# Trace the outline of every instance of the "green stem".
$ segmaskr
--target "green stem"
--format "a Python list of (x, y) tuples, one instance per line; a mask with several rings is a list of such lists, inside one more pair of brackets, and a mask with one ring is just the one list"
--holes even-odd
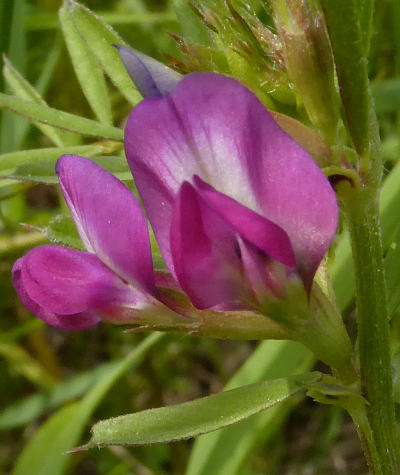
[[(350, 415), (354, 423), (363, 448), (364, 453), (369, 466), (374, 468), (374, 460), (378, 460), (379, 455), (378, 454), (370, 424), (368, 418), (365, 404), (359, 400), (352, 400), (351, 397), (344, 406), (347, 411)], [(383, 473), (376, 470), (375, 473)]]
[(348, 182), (338, 185), (339, 196), (343, 201), (351, 236), (355, 275), (359, 346), (362, 387), (363, 393), (368, 402), (367, 413), (377, 451), (369, 454), (371, 459), (371, 468), (375, 474), (389, 475), (400, 474), (400, 459), (399, 444), (396, 433), (392, 384), (389, 323), (383, 261), (378, 202), (379, 193), (377, 187), (352, 188)]

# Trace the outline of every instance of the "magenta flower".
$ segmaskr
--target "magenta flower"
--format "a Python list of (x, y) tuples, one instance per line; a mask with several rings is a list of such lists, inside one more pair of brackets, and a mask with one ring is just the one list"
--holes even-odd
[(114, 45), (118, 50), (122, 62), (136, 87), (144, 98), (151, 97), (160, 97), (167, 93), (172, 92), (182, 77), (181, 75), (163, 64), (144, 54), (126, 47), (118, 45)]
[(121, 309), (139, 310), (155, 305), (157, 292), (155, 285), (150, 244), (146, 220), (136, 198), (127, 187), (111, 174), (90, 160), (78, 156), (65, 155), (58, 160), (56, 168), (61, 188), (87, 252), (83, 252), (52, 245), (45, 245), (34, 249), (14, 264), (13, 271), (14, 285), (24, 305), (44, 321), (59, 328), (74, 330), (86, 328), (98, 323), (101, 316), (117, 322), (124, 318)]
[[(328, 181), (309, 155), (278, 126), (255, 96), (235, 80), (214, 74), (194, 74), (187, 76), (174, 88), (177, 77), (152, 76), (151, 65), (136, 60), (135, 56), (125, 51), (133, 77), (139, 76), (142, 91), (151, 96), (135, 107), (127, 123), (125, 142), (127, 156), (135, 181), (167, 266), (173, 278), (167, 277), (168, 285), (185, 292), (197, 309), (230, 310), (255, 310), (266, 298), (284, 299), (288, 282), (299, 276), (309, 294), (315, 273), (334, 236), (337, 224), (337, 205), (334, 193)], [(119, 322), (133, 321), (134, 314), (169, 311), (165, 305), (186, 316), (191, 314), (163, 297), (156, 286), (146, 221), (138, 202), (129, 189), (109, 173), (89, 160), (73, 156), (63, 156), (56, 165), (60, 185), (87, 251), (82, 252), (49, 245), (36, 248), (15, 263), (13, 270), (14, 285), (23, 303), (40, 318), (52, 325), (67, 329), (84, 329), (103, 319)]]
[(284, 298), (285, 281), (295, 274), (301, 277), (306, 290), (310, 291), (314, 275), (336, 231), (338, 210), (334, 193), (327, 179), (305, 150), (281, 130), (257, 98), (235, 80), (215, 74), (196, 73), (185, 77), (169, 95), (147, 98), (133, 110), (127, 125), (125, 137), (126, 154), (138, 189), (167, 266), (198, 309), (217, 307), (226, 309), (248, 306), (254, 297), (259, 301), (271, 295)]

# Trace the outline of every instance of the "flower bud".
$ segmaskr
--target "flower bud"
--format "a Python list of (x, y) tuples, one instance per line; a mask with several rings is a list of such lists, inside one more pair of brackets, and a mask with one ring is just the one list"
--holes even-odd
[(299, 102), (303, 104), (311, 122), (323, 136), (326, 142), (330, 145), (336, 143), (339, 118), (339, 99), (334, 78), (334, 63), (329, 38), (322, 14), (316, 5), (315, 0), (274, 0), (273, 5), (275, 21), (283, 46), (283, 52), (287, 70), (295, 88)]

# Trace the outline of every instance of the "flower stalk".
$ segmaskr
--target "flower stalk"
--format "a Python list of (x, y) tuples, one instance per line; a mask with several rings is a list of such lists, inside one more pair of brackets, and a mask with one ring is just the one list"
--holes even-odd
[(400, 473), (400, 461), (399, 444), (396, 432), (392, 383), (390, 347), (389, 321), (383, 261), (378, 201), (379, 192), (377, 187), (354, 188), (347, 182), (343, 181), (338, 187), (339, 196), (343, 202), (351, 237), (355, 274), (360, 363), (363, 394), (368, 401), (367, 412), (377, 452), (370, 453), (373, 473), (380, 474), (391, 474)]

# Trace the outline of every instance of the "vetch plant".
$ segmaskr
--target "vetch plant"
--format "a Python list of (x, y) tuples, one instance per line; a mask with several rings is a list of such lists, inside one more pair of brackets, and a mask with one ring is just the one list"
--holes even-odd
[[(219, 313), (225, 320), (232, 311), (255, 332), (269, 323), (262, 315), (276, 322), (272, 327), (270, 337), (285, 337), (307, 342), (323, 360), (340, 371), (351, 372), (351, 346), (340, 318), (325, 300), (317, 283), (312, 291), (314, 275), (336, 231), (338, 213), (335, 195), (329, 182), (308, 154), (278, 126), (255, 96), (234, 80), (218, 75), (197, 73), (182, 79), (173, 91), (158, 99), (150, 97), (137, 106), (131, 114), (126, 129), (125, 147), (134, 178), (169, 271), (155, 279), (152, 266), (150, 244), (145, 218), (137, 200), (125, 185), (93, 162), (79, 157), (62, 156), (56, 166), (61, 188), (88, 253), (51, 246), (38, 247), (16, 262), (13, 272), (15, 287), (27, 307), (48, 323), (67, 329), (80, 329), (96, 324), (101, 317), (116, 323), (143, 322), (152, 325), (193, 327), (203, 316), (195, 310), (211, 310), (218, 326)], [(181, 303), (186, 292), (192, 305)], [(184, 317), (167, 310), (158, 300)], [(166, 284), (176, 292), (162, 291)], [(229, 325), (221, 323), (225, 330), (229, 337)], [(158, 94), (158, 89), (147, 87)]]
[[(361, 6), (355, 1), (273, 0), (267, 13), (276, 26), (272, 32), (244, 1), (208, 2), (190, 7), (176, 1), (177, 16), (199, 29), (193, 37), (176, 38), (186, 58), (172, 60), (178, 72), (127, 46), (118, 35), (83, 6), (69, 0), (62, 7), (60, 17), (79, 80), (99, 122), (73, 116), (3, 94), (0, 105), (43, 123), (107, 139), (93, 155), (121, 150), (121, 131), (111, 125), (110, 103), (106, 96), (103, 70), (134, 108), (127, 119), (123, 140), (127, 164), (121, 156), (103, 161), (80, 157), (80, 148), (69, 147), (61, 157), (52, 152), (49, 165), (24, 163), (7, 175), (9, 179), (23, 180), (47, 173), (47, 183), (56, 182), (52, 166), (85, 250), (48, 244), (34, 248), (14, 263), (13, 282), (20, 299), (30, 311), (49, 324), (62, 329), (82, 330), (103, 321), (126, 326), (134, 331), (175, 331), (224, 339), (291, 340), (304, 344), (317, 358), (330, 367), (330, 374), (317, 372), (256, 383), (172, 407), (153, 409), (100, 422), (86, 447), (111, 445), (143, 445), (189, 438), (227, 426), (266, 409), (303, 390), (316, 401), (345, 409), (354, 421), (371, 472), (378, 474), (400, 474), (399, 446), (395, 422), (388, 309), (378, 204), (383, 170), (377, 120), (369, 87), (366, 60), (369, 44), (373, 2)], [(352, 245), (359, 344), (352, 342), (342, 318), (329, 273), (336, 256), (327, 253), (338, 231), (340, 206)], [(6, 61), (8, 73), (25, 91), (29, 88)], [(152, 258), (151, 227), (162, 256)], [(116, 177), (129, 181), (128, 165), (135, 185), (128, 187)], [(93, 67), (90, 87), (83, 77)], [(120, 159), (121, 171), (113, 169), (113, 159)], [(46, 232), (54, 237), (51, 224)]]

